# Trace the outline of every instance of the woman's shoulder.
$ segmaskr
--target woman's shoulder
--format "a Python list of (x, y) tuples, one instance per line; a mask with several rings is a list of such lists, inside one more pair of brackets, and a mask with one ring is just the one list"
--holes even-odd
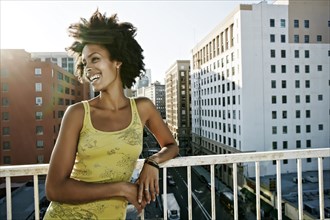
[(139, 109), (140, 108), (149, 108), (154, 106), (153, 102), (148, 98), (146, 97), (138, 97), (133, 99), (135, 100), (135, 101)]
[(68, 106), (68, 108), (66, 110), (66, 114), (69, 115), (83, 115), (85, 111), (84, 105), (82, 100), (81, 102), (78, 102)]

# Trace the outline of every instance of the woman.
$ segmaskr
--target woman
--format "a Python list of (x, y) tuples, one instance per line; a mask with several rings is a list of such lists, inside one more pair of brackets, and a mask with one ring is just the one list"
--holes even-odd
[[(61, 128), (51, 157), (49, 170), (46, 181), (46, 194), (51, 203), (46, 211), (45, 219), (125, 219), (127, 202), (133, 204), (140, 213), (145, 206), (159, 194), (158, 178), (159, 174), (158, 164), (175, 157), (178, 153), (178, 147), (173, 137), (152, 102), (146, 98), (129, 99), (125, 96), (123, 88), (130, 88), (138, 77), (144, 70), (142, 50), (140, 46), (134, 38), (136, 30), (131, 23), (118, 23), (116, 15), (108, 17), (96, 11), (89, 20), (81, 19), (80, 23), (74, 24), (69, 27), (69, 32), (76, 41), (68, 49), (76, 58), (76, 73), (81, 81), (86, 80), (91, 84), (94, 91), (99, 92), (98, 96), (90, 100), (77, 103), (68, 107), (62, 120)], [(144, 126), (148, 127), (162, 147), (160, 151), (146, 159), (138, 180), (135, 184), (129, 182), (142, 148)]]

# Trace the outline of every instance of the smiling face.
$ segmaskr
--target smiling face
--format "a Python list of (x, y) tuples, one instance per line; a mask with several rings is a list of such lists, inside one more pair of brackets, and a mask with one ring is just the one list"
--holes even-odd
[(119, 68), (122, 63), (111, 59), (110, 55), (107, 49), (101, 45), (95, 44), (87, 44), (84, 48), (82, 52), (82, 61), (84, 65), (84, 70), (86, 79), (90, 82), (92, 86), (94, 91), (101, 91), (107, 89), (111, 85), (120, 83), (119, 84), (121, 88), (122, 84), (119, 73)]

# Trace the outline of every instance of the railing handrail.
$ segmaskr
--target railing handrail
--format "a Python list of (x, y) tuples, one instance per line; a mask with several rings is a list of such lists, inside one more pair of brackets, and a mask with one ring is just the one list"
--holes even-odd
[[(233, 181), (234, 203), (234, 219), (238, 219), (238, 205), (237, 168), (237, 164), (242, 163), (255, 162), (256, 187), (255, 191), (256, 195), (256, 209), (257, 219), (261, 219), (260, 202), (260, 161), (276, 161), (277, 191), (277, 200), (278, 218), (282, 220), (281, 179), (281, 160), (290, 159), (297, 159), (298, 189), (298, 218), (303, 219), (302, 176), (302, 159), (307, 158), (318, 158), (318, 167), (320, 215), (320, 219), (324, 219), (324, 198), (323, 191), (324, 187), (323, 178), (323, 157), (330, 157), (330, 152), (329, 148), (310, 148), (308, 149), (273, 151), (257, 152), (237, 153), (217, 155), (211, 155), (191, 156), (179, 157), (160, 164), (163, 169), (163, 193), (166, 194), (167, 190), (166, 180), (167, 176), (167, 168), (172, 167), (187, 167), (188, 183), (188, 201), (189, 219), (192, 219), (192, 200), (191, 168), (194, 166), (210, 165), (211, 191), (211, 201), (212, 219), (215, 219), (215, 176), (215, 164), (232, 164), (233, 168)], [(47, 175), (49, 164), (32, 164), (30, 165), (22, 165), (0, 166), (0, 178), (5, 177), (6, 181), (6, 188), (7, 218), (11, 218), (12, 214), (11, 203), (11, 177), (26, 176), (33, 176), (35, 204), (35, 219), (39, 219), (39, 201), (35, 198), (39, 198), (38, 185), (38, 175)], [(141, 169), (144, 163), (144, 159), (138, 159), (135, 169)], [(167, 220), (167, 200), (164, 196), (164, 219)], [(144, 220), (144, 214), (140, 217)]]
[[(161, 164), (160, 163), (160, 167), (178, 167), (195, 166), (217, 164), (224, 164), (241, 163), (254, 162), (267, 161), (289, 159), (326, 157), (330, 157), (330, 152), (329, 148), (309, 148), (311, 149), (290, 150), (255, 152), (240, 153), (224, 154), (208, 155), (190, 156), (178, 157)], [(0, 177), (13, 177), (29, 175), (43, 175), (47, 174), (49, 164), (32, 164), (30, 165), (16, 165), (0, 166)], [(137, 169), (141, 169), (144, 159), (138, 159), (136, 166)]]

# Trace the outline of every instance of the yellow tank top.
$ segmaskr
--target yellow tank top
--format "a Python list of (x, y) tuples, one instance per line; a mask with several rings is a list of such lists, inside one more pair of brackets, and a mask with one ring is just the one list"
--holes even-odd
[[(138, 113), (135, 100), (130, 98), (132, 117), (130, 125), (122, 130), (111, 132), (106, 132), (98, 130), (94, 128), (91, 121), (89, 102), (83, 101), (85, 112), (83, 126), (81, 130), (75, 162), (71, 175), (72, 178), (82, 181), (102, 183), (107, 182), (130, 181), (133, 172), (138, 158), (142, 150), (143, 136), (143, 126)], [(111, 198), (111, 199), (76, 205), (66, 204), (61, 204), (53, 201), (48, 208), (44, 219), (125, 219), (126, 213), (127, 201), (123, 198)]]

